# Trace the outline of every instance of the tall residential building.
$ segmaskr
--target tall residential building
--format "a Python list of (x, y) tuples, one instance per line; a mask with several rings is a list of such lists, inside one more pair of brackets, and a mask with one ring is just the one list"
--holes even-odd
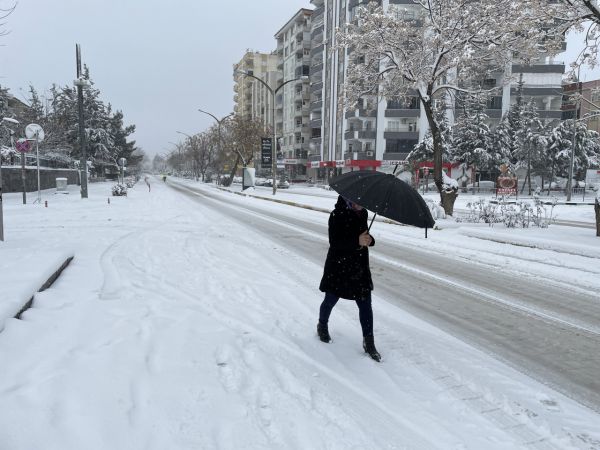
[(233, 66), (234, 90), (234, 112), (244, 118), (251, 119), (256, 119), (262, 121), (266, 127), (272, 125), (272, 97), (264, 85), (253, 78), (242, 75), (240, 72), (248, 73), (257, 77), (266, 83), (274, 90), (277, 82), (280, 76), (277, 68), (278, 62), (278, 58), (276, 54), (271, 54), (255, 52), (248, 50), (240, 61)]
[(296, 180), (306, 179), (307, 170), (306, 166), (311, 134), (309, 113), (310, 91), (309, 73), (311, 48), (311, 17), (314, 11), (307, 9), (300, 9), (275, 35), (277, 42), (278, 68), (283, 74), (279, 81), (279, 85), (295, 79), (279, 90), (276, 100), (276, 129), (282, 155), (278, 155), (278, 159), (283, 159), (287, 175)]
[[(366, 5), (369, 0), (310, 0), (315, 7), (312, 22), (311, 79), (311, 144), (309, 177), (323, 177), (326, 170), (339, 172), (344, 168), (375, 168), (403, 160), (418, 142), (423, 139), (428, 129), (427, 120), (416, 96), (402, 99), (389, 99), (379, 102), (374, 98), (365, 98), (356, 111), (350, 111), (344, 106), (341, 96), (349, 56), (342, 51), (332, 50), (336, 43), (335, 29), (354, 19), (358, 6)], [(534, 99), (540, 111), (540, 117), (546, 121), (561, 120), (561, 83), (565, 68), (564, 64), (545, 57), (529, 65), (513, 64), (507, 73), (499, 73), (493, 78), (483, 80), (487, 88), (498, 86), (498, 93), (489, 102), (487, 112), (492, 124), (497, 122), (516, 99), (517, 83), (522, 73), (524, 100)], [(378, 0), (385, 9), (396, 9), (395, 14), (413, 19), (419, 12), (419, 6), (410, 1), (401, 0)]]

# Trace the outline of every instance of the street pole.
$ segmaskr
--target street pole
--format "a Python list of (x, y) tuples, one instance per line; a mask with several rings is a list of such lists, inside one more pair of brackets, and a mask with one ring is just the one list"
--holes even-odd
[(576, 140), (577, 122), (579, 114), (579, 107), (580, 101), (578, 97), (580, 94), (580, 65), (578, 69), (577, 82), (577, 94), (575, 105), (575, 109), (573, 121), (573, 125), (572, 146), (570, 155), (569, 168), (568, 188), (567, 195), (567, 201), (570, 202), (572, 197), (572, 192), (573, 188), (572, 184), (574, 168), (574, 163)]
[(79, 139), (81, 154), (80, 170), (82, 170), (81, 175), (81, 198), (88, 198), (87, 160), (87, 154), (85, 134), (83, 89), (87, 84), (86, 80), (82, 80), (81, 65), (81, 53), (79, 44), (76, 44), (76, 57), (77, 79), (74, 84), (77, 86), (78, 100)]
[(36, 136), (35, 141), (36, 139), (36, 154), (37, 178), (38, 192), (38, 196), (36, 201), (41, 204), (41, 193), (40, 174), (40, 170), (39, 149), (39, 131), (34, 135)]
[(275, 99), (276, 95), (273, 90), (269, 89), (272, 96), (272, 132), (273, 136), (272, 151), (272, 166), (273, 186), (273, 190), (272, 194), (276, 195), (277, 186), (276, 177), (277, 163), (276, 159), (277, 153), (277, 145), (276, 122), (276, 110)]
[(263, 80), (249, 73), (242, 71), (236, 71), (239, 73), (246, 76), (254, 79), (261, 83), (271, 94), (272, 98), (272, 107), (273, 111), (272, 115), (273, 121), (273, 132), (272, 155), (273, 189), (273, 195), (276, 195), (276, 175), (277, 163), (276, 159), (277, 143), (276, 139), (275, 106), (275, 100), (277, 92), (286, 85), (295, 81), (308, 79), (308, 77), (304, 76), (286, 81), (280, 85), (274, 90)]
[(25, 169), (26, 156), (25, 152), (20, 152), (21, 160), (21, 169), (22, 191), (22, 201), (25, 206), (26, 202), (26, 194), (27, 190), (26, 181), (26, 167)]
[[(2, 157), (0, 152), (0, 241), (4, 241), (4, 234), (3, 213), (3, 190), (2, 167)], [(0, 121), (0, 126), (4, 121), (16, 124), (20, 124), (17, 120), (10, 118), (5, 118), (3, 117)], [(8, 130), (10, 138), (10, 144), (13, 148), (13, 133), (11, 129), (5, 128)]]
[(198, 111), (208, 115), (210, 116), (217, 122), (218, 126), (218, 135), (219, 149), (219, 153), (223, 152), (222, 151), (222, 139), (221, 128), (222, 122), (223, 122), (228, 118), (234, 114), (232, 113), (231, 113), (227, 115), (220, 119), (219, 119), (214, 115), (209, 112), (205, 111), (201, 109), (198, 109)]

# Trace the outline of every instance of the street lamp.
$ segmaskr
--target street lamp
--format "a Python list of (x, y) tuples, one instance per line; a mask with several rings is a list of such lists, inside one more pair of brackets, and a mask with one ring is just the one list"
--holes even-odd
[(217, 122), (218, 126), (218, 132), (219, 150), (219, 154), (221, 154), (222, 150), (222, 140), (221, 127), (223, 122), (234, 114), (235, 113), (231, 113), (219, 119), (216, 116), (209, 112), (205, 111), (201, 109), (198, 109), (199, 112), (206, 114), (210, 116)]
[(573, 120), (573, 125), (572, 146), (570, 155), (569, 166), (567, 200), (569, 203), (571, 200), (573, 187), (572, 184), (574, 168), (574, 162), (576, 141), (577, 123), (579, 112), (580, 105), (580, 101), (578, 97), (581, 91), (580, 73), (581, 65), (579, 65), (577, 74), (576, 83), (576, 87), (577, 91), (575, 101), (575, 108)]
[(175, 143), (171, 141), (168, 142), (168, 143), (173, 145), (176, 147), (178, 154), (178, 159), (179, 175), (181, 175), (181, 144), (179, 143)]
[(277, 88), (273, 89), (263, 80), (247, 72), (241, 71), (235, 71), (240, 74), (252, 78), (259, 82), (268, 90), (272, 97), (272, 124), (273, 128), (272, 145), (272, 165), (273, 187), (273, 195), (276, 195), (276, 173), (277, 169), (276, 154), (277, 144), (276, 133), (275, 110), (275, 98), (278, 91), (286, 85), (293, 82), (301, 80), (307, 80), (308, 76), (304, 76), (286, 81), (278, 86)]
[[(3, 201), (2, 192), (3, 194), (2, 185), (2, 157), (0, 152), (0, 241), (4, 241), (4, 236), (3, 213)], [(17, 125), (20, 123), (15, 119), (5, 117), (0, 120), (0, 124), (4, 124), (5, 122)], [(11, 142), (12, 146), (12, 139), (13, 131), (6, 127), (9, 131)]]
[[(194, 178), (195, 176), (196, 181), (198, 181), (198, 178), (196, 164), (195, 160), (194, 153), (192, 153), (192, 163), (191, 168), (193, 172)], [(186, 133), (180, 131), (176, 131), (176, 133), (178, 133), (188, 137), (190, 144), (191, 151), (194, 152), (193, 140), (194, 140), (193, 136), (190, 135)]]

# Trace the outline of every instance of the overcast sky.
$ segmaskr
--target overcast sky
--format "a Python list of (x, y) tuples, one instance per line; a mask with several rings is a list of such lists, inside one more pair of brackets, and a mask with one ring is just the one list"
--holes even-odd
[[(92, 78), (102, 93), (102, 99), (124, 112), (126, 122), (135, 124), (137, 128), (134, 139), (149, 154), (162, 153), (173, 149), (170, 143), (184, 138), (176, 130), (191, 134), (204, 130), (212, 123), (211, 118), (198, 112), (199, 107), (221, 117), (232, 111), (233, 105), (232, 65), (241, 59), (246, 49), (269, 52), (275, 49), (276, 43), (273, 35), (302, 7), (312, 8), (308, 0), (238, 0), (218, 1), (196, 0), (18, 0), (18, 7), (6, 21), (10, 34), (0, 39), (0, 84), (9, 88), (12, 94), (23, 100), (30, 82), (41, 94), (54, 83), (70, 85), (75, 77), (75, 43), (81, 43), (83, 62), (90, 67)], [(10, 0), (0, 0), (0, 7), (6, 7)]]
[[(103, 100), (124, 111), (126, 123), (134, 123), (137, 129), (134, 139), (149, 155), (168, 152), (174, 147), (168, 141), (176, 142), (183, 138), (176, 130), (191, 134), (204, 130), (212, 123), (209, 117), (197, 112), (198, 107), (207, 110), (220, 117), (232, 112), (233, 104), (232, 64), (240, 60), (246, 49), (268, 52), (277, 47), (273, 35), (301, 7), (312, 8), (308, 0), (240, 0), (218, 1), (196, 0), (19, 0), (16, 10), (6, 21), (10, 34), (0, 39), (0, 84), (10, 89), (13, 95), (23, 99), (31, 82), (41, 94), (53, 84), (71, 84), (75, 76), (75, 43), (81, 43), (83, 60), (90, 68), (92, 77), (102, 94)], [(577, 39), (570, 38), (568, 55), (576, 53)], [(600, 69), (585, 75), (588, 79), (600, 78)], [(9, 0), (0, 0), (0, 8), (9, 5)], [(572, 56), (560, 57), (568, 62)]]

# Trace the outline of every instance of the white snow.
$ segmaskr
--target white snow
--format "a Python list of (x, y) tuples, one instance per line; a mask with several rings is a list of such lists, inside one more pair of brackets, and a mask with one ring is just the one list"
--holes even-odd
[[(23, 299), (38, 289), (39, 280), (67, 254), (76, 257), (53, 287), (35, 296), (34, 306), (19, 320), (8, 318), (0, 335), (0, 449), (58, 449), (314, 449), (418, 449), (598, 448), (600, 437), (599, 415), (424, 322), (374, 296), (376, 337), (385, 362), (379, 365), (363, 355), (355, 305), (344, 301), (335, 308), (335, 344), (323, 345), (315, 336), (316, 315), (322, 296), (317, 287), (323, 269), (251, 227), (234, 221), (203, 204), (202, 196), (197, 203), (152, 178), (152, 193), (140, 182), (124, 197), (109, 197), (111, 184), (91, 184), (89, 200), (81, 200), (75, 187), (69, 186), (71, 196), (43, 194), (50, 206), (20, 205), (19, 194), (4, 195), (5, 243), (0, 243), (1, 303)], [(512, 269), (564, 283), (587, 262), (588, 271), (579, 273), (585, 289), (600, 289), (600, 267), (594, 230), (551, 226), (548, 230), (501, 230), (478, 226), (445, 226), (424, 241), (421, 230), (377, 222), (379, 243), (395, 238), (433, 252), (443, 250), (490, 265), (504, 257)], [(187, 182), (223, 198), (225, 208), (246, 202), (266, 210), (326, 223), (326, 214), (221, 191), (211, 186)], [(276, 198), (330, 210), (337, 194), (317, 188), (280, 190)], [(531, 243), (536, 249), (490, 241), (491, 232), (503, 242)], [(290, 225), (290, 233), (302, 238), (307, 231)], [(565, 242), (553, 249), (551, 242), (560, 235)], [(255, 189), (253, 193), (269, 197), (269, 189)], [(566, 241), (554, 228), (571, 233)], [(556, 265), (545, 263), (552, 254)], [(324, 257), (327, 236), (322, 236)]]

